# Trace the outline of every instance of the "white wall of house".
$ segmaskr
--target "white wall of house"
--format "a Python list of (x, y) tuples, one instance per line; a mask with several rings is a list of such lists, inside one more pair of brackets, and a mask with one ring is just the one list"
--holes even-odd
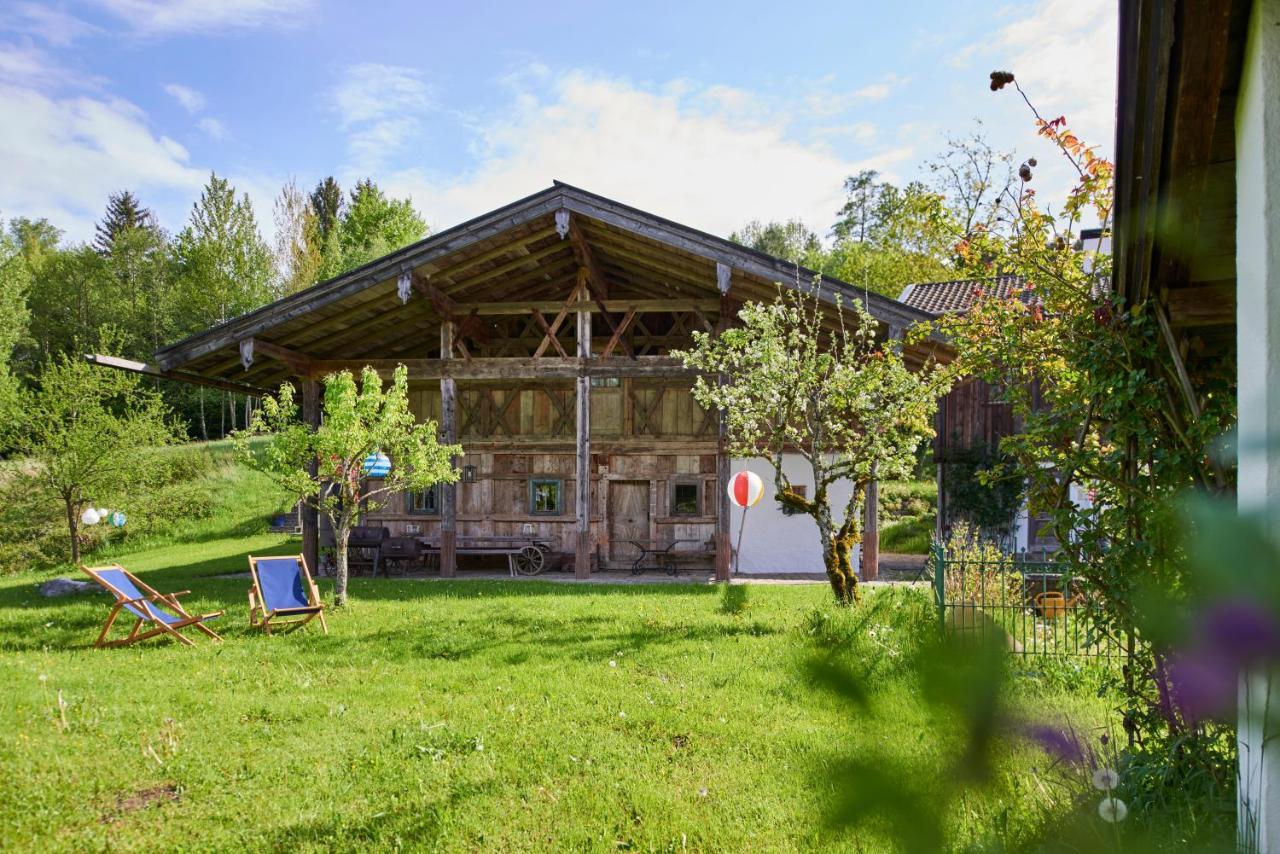
[[(732, 473), (749, 470), (757, 474), (764, 483), (764, 493), (760, 503), (746, 511), (743, 529), (743, 510), (733, 506), (730, 521), (731, 540), (736, 549), (740, 530), (743, 534), (738, 571), (742, 574), (825, 574), (817, 525), (810, 517), (801, 515), (786, 516), (775, 500), (774, 467), (765, 459), (745, 459), (732, 461)], [(788, 454), (783, 457), (784, 472), (794, 486), (805, 485), (812, 497), (814, 485), (811, 468), (798, 454)], [(842, 507), (852, 492), (852, 482), (837, 483), (829, 492), (833, 507)], [(855, 568), (860, 561), (860, 547), (856, 547), (853, 559)]]
[[(1236, 117), (1238, 406), (1239, 440), (1238, 502), (1242, 511), (1263, 512), (1272, 538), (1280, 541), (1280, 451), (1274, 443), (1280, 439), (1280, 0), (1255, 0), (1252, 10)], [(1238, 727), (1240, 766), (1240, 826), (1242, 847), (1272, 854), (1280, 853), (1280, 761), (1274, 736), (1258, 721), (1242, 716)], [(1269, 701), (1280, 706), (1280, 673), (1256, 673), (1243, 682), (1241, 709), (1263, 709)], [(1272, 741), (1264, 754), (1263, 744), (1269, 737)]]

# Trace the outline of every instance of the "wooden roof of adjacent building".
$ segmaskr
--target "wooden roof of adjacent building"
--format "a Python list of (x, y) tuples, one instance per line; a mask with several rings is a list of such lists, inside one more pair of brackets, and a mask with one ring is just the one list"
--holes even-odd
[(1245, 0), (1138, 0), (1121, 4), (1116, 151), (1115, 257), (1114, 274), (1118, 290), (1129, 306), (1154, 298), (1165, 341), (1191, 376), (1232, 363), (1235, 343), (1235, 112), (1250, 3)]
[[(460, 335), (502, 335), (497, 318), (525, 314), (528, 331), (538, 332), (563, 310), (581, 275), (591, 279), (591, 311), (603, 315), (606, 336), (627, 315), (643, 318), (648, 313), (678, 314), (680, 328), (713, 328), (726, 304), (735, 310), (745, 300), (770, 300), (779, 285), (811, 284), (814, 271), (557, 181), (549, 188), (421, 240), (360, 267), (156, 351), (151, 370), (180, 379), (238, 383), (261, 390), (297, 372), (300, 357), (327, 363), (440, 358), (438, 328), (446, 314), (458, 323)], [(923, 310), (834, 279), (821, 280), (824, 300), (862, 303), (889, 333), (931, 317)], [(242, 364), (241, 343), (251, 339), (258, 356), (247, 368)], [(927, 346), (913, 354), (921, 359), (933, 349)], [(722, 302), (721, 287), (728, 286), (728, 302)]]

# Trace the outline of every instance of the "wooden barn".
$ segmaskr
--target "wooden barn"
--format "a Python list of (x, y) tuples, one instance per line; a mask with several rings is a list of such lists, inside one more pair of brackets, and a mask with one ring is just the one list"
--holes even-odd
[[(691, 375), (670, 353), (691, 343), (694, 330), (715, 331), (733, 323), (743, 301), (772, 299), (778, 285), (812, 280), (809, 270), (565, 184), (559, 184), (408, 246), (385, 257), (158, 351), (150, 364), (107, 363), (185, 381), (265, 395), (286, 379), (300, 385), (305, 418), (318, 419), (319, 383), (327, 373), (370, 365), (388, 374), (400, 363), (408, 368), (413, 404), (418, 417), (436, 419), (445, 440), (462, 442), (461, 483), (398, 497), (363, 521), (421, 537), (438, 549), (440, 574), (455, 575), (459, 544), (480, 537), (537, 537), (584, 578), (596, 569), (630, 567), (638, 554), (634, 543), (682, 543), (681, 550), (699, 552), (720, 578), (728, 578), (730, 519), (723, 486), (733, 465), (724, 449), (717, 412), (704, 412), (691, 397)], [(888, 338), (928, 313), (837, 281), (824, 280), (824, 296), (864, 302)], [(305, 548), (313, 562), (318, 555), (315, 517), (303, 519)], [(923, 359), (927, 353), (912, 349), (908, 358)]]
[[(963, 378), (940, 401), (935, 423), (934, 455), (938, 488), (936, 537), (944, 539), (957, 518), (949, 505), (948, 462), (974, 449), (997, 449), (1001, 439), (1020, 430), (1020, 423), (1011, 406), (986, 382), (973, 378)], [(991, 297), (1006, 298), (1023, 286), (1022, 280), (1015, 276), (1004, 275), (981, 279), (966, 279), (908, 285), (899, 297), (902, 302), (934, 316), (967, 312), (980, 292)], [(1006, 548), (1012, 552), (1052, 553), (1058, 549), (1058, 543), (1049, 526), (1048, 515), (1031, 512), (1025, 507), (1017, 517)], [(1096, 240), (1097, 232), (1084, 236)]]

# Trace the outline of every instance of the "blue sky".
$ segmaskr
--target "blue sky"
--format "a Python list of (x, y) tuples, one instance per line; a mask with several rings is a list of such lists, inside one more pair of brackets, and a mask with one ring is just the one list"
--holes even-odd
[(272, 235), (271, 201), (290, 176), (306, 189), (330, 173), (348, 186), (367, 174), (397, 196), (409, 196), (436, 230), (563, 180), (722, 235), (747, 220), (798, 217), (824, 232), (840, 203), (842, 178), (855, 170), (874, 167), (898, 182), (921, 177), (921, 165), (941, 149), (946, 134), (963, 135), (980, 119), (992, 144), (1040, 162), (1041, 195), (1060, 195), (1068, 183), (1014, 92), (990, 93), (986, 75), (995, 67), (1013, 70), (1047, 116), (1065, 114), (1083, 138), (1111, 152), (1114, 120), (1115, 6), (1106, 0), (1048, 0), (1006, 5), (991, 2), (813, 3), (790, 7), (775, 3), (341, 3), (324, 0), (105, 0), (75, 3), (2, 0), (0, 15), (0, 216), (48, 216), (74, 239), (88, 238), (109, 192), (128, 187), (158, 212), (165, 227), (177, 231), (211, 169), (228, 176), (253, 199), (264, 235)]

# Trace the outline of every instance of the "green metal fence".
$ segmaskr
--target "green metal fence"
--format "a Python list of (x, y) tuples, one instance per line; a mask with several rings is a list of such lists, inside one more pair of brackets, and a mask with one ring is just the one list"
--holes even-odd
[(1067, 566), (1055, 562), (1027, 560), (1014, 556), (976, 558), (948, 552), (935, 544), (932, 555), (934, 591), (941, 629), (948, 634), (1001, 635), (1012, 653), (1117, 657), (1121, 652), (1115, 643), (1095, 632), (1088, 617), (1088, 589), (1077, 579), (1073, 578)]

